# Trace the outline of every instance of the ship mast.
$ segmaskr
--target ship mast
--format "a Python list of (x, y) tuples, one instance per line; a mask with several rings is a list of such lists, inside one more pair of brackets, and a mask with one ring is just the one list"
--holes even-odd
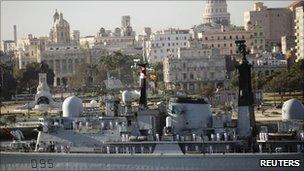
[(242, 59), (241, 63), (237, 66), (239, 76), (238, 77), (239, 81), (238, 85), (239, 89), (238, 94), (238, 121), (237, 128), (240, 138), (247, 138), (251, 137), (255, 127), (254, 104), (253, 95), (251, 81), (251, 69), (252, 65), (250, 64), (246, 58), (247, 53), (246, 47), (245, 40), (239, 40), (235, 42), (238, 48), (238, 53), (242, 54)]

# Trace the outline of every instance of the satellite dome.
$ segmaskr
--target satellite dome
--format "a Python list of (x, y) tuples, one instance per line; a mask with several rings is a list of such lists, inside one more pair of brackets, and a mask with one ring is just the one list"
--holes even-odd
[(79, 117), (80, 115), (83, 111), (83, 107), (82, 100), (79, 98), (75, 96), (71, 96), (67, 98), (66, 98), (63, 103), (62, 108), (63, 113), (63, 117)]
[(90, 101), (90, 107), (98, 107), (98, 105), (97, 101), (93, 99), (93, 100)]
[(304, 107), (302, 103), (298, 100), (294, 99), (287, 100), (289, 101), (284, 102), (282, 109), (282, 120), (286, 120), (284, 121), (291, 120), (304, 120)]

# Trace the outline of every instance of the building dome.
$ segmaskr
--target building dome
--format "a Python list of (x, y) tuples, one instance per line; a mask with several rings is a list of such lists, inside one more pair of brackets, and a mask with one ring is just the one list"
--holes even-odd
[(64, 19), (63, 20), (63, 16), (61, 12), (60, 15), (59, 19), (57, 19), (54, 23), (54, 27), (70, 28), (68, 27), (70, 27), (68, 22)]
[(282, 120), (286, 121), (291, 120), (304, 120), (304, 107), (302, 103), (298, 100), (294, 99), (291, 99), (285, 102), (284, 103), (282, 109)]
[(90, 107), (98, 107), (98, 102), (97, 101), (93, 99), (93, 100), (90, 101)]
[(80, 115), (83, 111), (83, 107), (82, 100), (79, 98), (75, 96), (71, 96), (67, 98), (66, 98), (63, 103), (62, 108), (63, 113), (63, 117), (79, 117)]

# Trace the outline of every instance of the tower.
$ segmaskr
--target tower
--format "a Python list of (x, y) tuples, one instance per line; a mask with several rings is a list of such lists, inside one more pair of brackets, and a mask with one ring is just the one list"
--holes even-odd
[(14, 42), (16, 46), (17, 44), (17, 29), (16, 25), (13, 26), (14, 32)]
[(121, 24), (123, 28), (130, 27), (131, 26), (130, 23), (130, 16), (122, 16), (122, 19)]
[(63, 15), (62, 13), (58, 14), (57, 9), (55, 13), (53, 16), (53, 26), (50, 31), (50, 37), (51, 41), (58, 43), (69, 43), (70, 41), (70, 27), (69, 23), (65, 20), (63, 19)]
[(220, 24), (225, 26), (229, 26), (230, 24), (230, 15), (227, 11), (227, 4), (226, 0), (207, 0), (205, 8), (203, 12), (203, 24), (214, 24), (212, 23)]
[(249, 138), (252, 134), (253, 131), (255, 127), (255, 120), (253, 102), (254, 104), (253, 95), (251, 81), (251, 69), (252, 65), (247, 61), (246, 56), (247, 53), (246, 49), (245, 40), (241, 40), (235, 42), (238, 48), (238, 52), (243, 55), (242, 61), (237, 67), (239, 75), (239, 83), (238, 104), (238, 116), (237, 127), (238, 133), (241, 138)]

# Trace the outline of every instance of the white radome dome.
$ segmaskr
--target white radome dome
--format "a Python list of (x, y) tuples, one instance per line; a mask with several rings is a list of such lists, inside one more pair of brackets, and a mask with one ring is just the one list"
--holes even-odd
[(304, 120), (304, 107), (302, 103), (298, 100), (295, 99), (291, 99), (285, 102), (284, 103), (282, 107), (282, 119), (283, 121), (294, 120)]
[(66, 98), (63, 103), (62, 108), (63, 113), (63, 117), (79, 117), (81, 113), (82, 115), (83, 109), (83, 104), (81, 99), (75, 96), (71, 96), (67, 98)]
[(98, 107), (98, 102), (97, 101), (93, 99), (93, 100), (90, 101), (90, 107)]

